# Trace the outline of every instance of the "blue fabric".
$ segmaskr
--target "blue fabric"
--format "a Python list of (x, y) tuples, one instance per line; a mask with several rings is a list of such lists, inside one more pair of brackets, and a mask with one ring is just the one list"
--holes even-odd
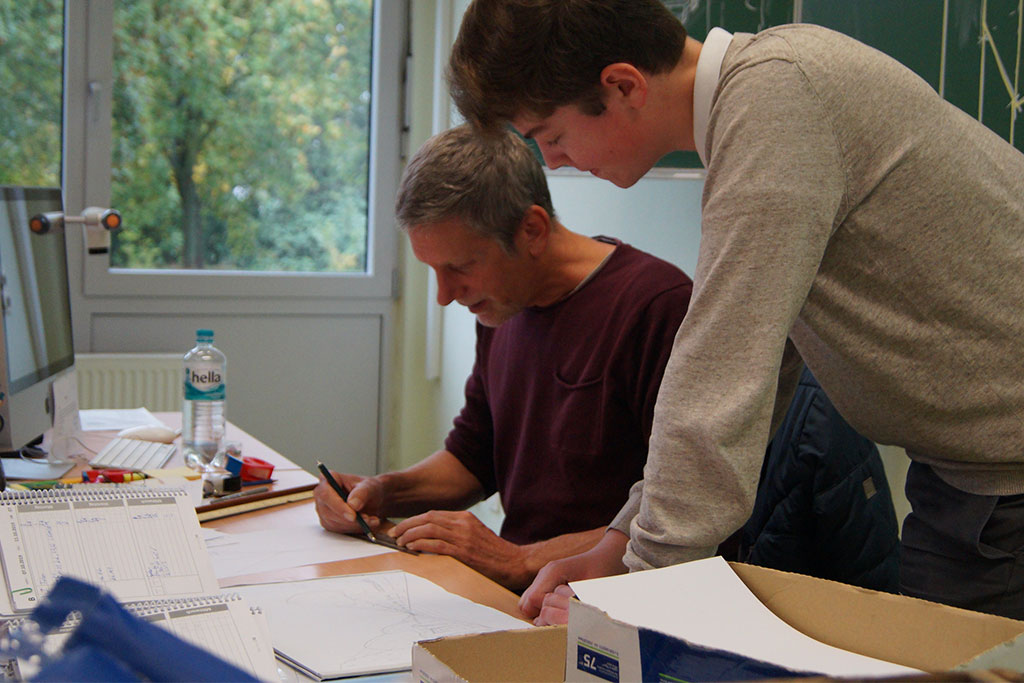
[(641, 658), (642, 680), (668, 682), (675, 681), (729, 681), (771, 679), (794, 679), (814, 675), (807, 672), (797, 672), (778, 665), (762, 662), (736, 653), (702, 647), (644, 628), (637, 628)]
[(876, 445), (855, 431), (839, 414), (809, 370), (805, 369), (787, 414), (767, 450), (753, 514), (742, 530), (738, 558), (744, 562), (890, 592), (899, 591), (899, 548), (898, 527), (887, 478)]
[(172, 681), (257, 681), (252, 676), (204, 650), (182, 640), (165, 630), (130, 614), (113, 597), (94, 586), (71, 578), (61, 577), (31, 616), (44, 632), (59, 628), (72, 611), (81, 612), (81, 622), (65, 643), (61, 658), (46, 665), (33, 680), (44, 681), (73, 680), (78, 681), (127, 680)]
[(77, 683), (126, 683), (140, 681), (139, 676), (113, 657), (105, 653), (82, 647), (74, 650), (43, 668), (32, 680), (38, 682), (73, 681)]

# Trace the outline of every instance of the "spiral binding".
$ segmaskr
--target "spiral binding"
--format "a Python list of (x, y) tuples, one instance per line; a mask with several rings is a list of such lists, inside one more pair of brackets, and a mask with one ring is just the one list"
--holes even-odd
[[(5, 619), (0, 629), (0, 673), (3, 677), (3, 681), (15, 681), (30, 680), (39, 670), (59, 657), (64, 638), (53, 639), (48, 636), (31, 617)], [(77, 628), (81, 620), (80, 612), (71, 612), (63, 624), (50, 633), (65, 635)]]
[[(41, 633), (45, 637), (46, 633), (41, 632), (38, 626), (30, 615), (14, 617), (4, 617), (4, 621), (11, 631), (17, 630)], [(67, 615), (63, 623), (58, 627), (52, 629), (51, 633), (64, 633), (71, 632), (79, 626), (82, 618), (81, 612), (77, 611), (71, 611)]]
[[(60, 658), (66, 638), (80, 626), (82, 619), (81, 612), (71, 611), (62, 625), (46, 634), (30, 616), (0, 619), (0, 682), (31, 680), (40, 670)], [(240, 593), (219, 593), (177, 598), (156, 599), (121, 603), (127, 611), (140, 618), (182, 610), (223, 605), (230, 607), (235, 603), (243, 608), (247, 606), (251, 615), (262, 615), (262, 609), (248, 604)], [(247, 655), (238, 654), (243, 658), (234, 663), (250, 671), (254, 676), (258, 675)], [(229, 657), (231, 653), (222, 653), (220, 657)]]
[[(121, 603), (125, 610), (139, 617), (145, 617), (166, 612), (212, 606), (223, 605), (244, 600), (243, 596), (237, 593), (223, 593), (206, 595), (138, 601), (133, 601)], [(70, 632), (79, 626), (81, 621), (81, 613), (77, 611), (71, 611), (63, 623), (55, 632)], [(3, 622), (10, 630), (21, 629), (28, 623), (34, 623), (29, 615), (24, 617), (4, 618)], [(254, 614), (262, 614), (259, 607), (250, 607), (250, 611)]]
[(124, 604), (125, 608), (137, 616), (143, 617), (170, 611), (220, 605), (242, 600), (242, 596), (237, 593), (226, 593), (217, 595), (206, 595), (141, 601)]
[(12, 490), (0, 491), (0, 505), (30, 502), (67, 502), (121, 499), (148, 499), (167, 496), (188, 496), (187, 492), (182, 488), (168, 487), (149, 487), (127, 486), (120, 484), (101, 484), (84, 484), (81, 488)]

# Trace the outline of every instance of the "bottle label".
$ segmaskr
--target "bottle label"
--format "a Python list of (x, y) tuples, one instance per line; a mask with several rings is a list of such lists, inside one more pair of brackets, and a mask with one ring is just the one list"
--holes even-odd
[(184, 372), (184, 400), (192, 400), (215, 401), (225, 399), (225, 379), (224, 374), (219, 367), (199, 367), (193, 368), (185, 367)]

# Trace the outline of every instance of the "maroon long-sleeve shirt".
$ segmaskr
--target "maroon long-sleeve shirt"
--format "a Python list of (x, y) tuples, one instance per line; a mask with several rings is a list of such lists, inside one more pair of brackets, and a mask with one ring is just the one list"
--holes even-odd
[(495, 329), (477, 325), (476, 361), (465, 388), (466, 402), (444, 444), (479, 480), (488, 494), (499, 491), (506, 515), (500, 535), (514, 543), (528, 543), (609, 524), (627, 499), (630, 486), (642, 477), (658, 388), (677, 331), (689, 303), (693, 281), (675, 266), (620, 242), (603, 238), (618, 245), (601, 269), (573, 295), (549, 307), (526, 309)]

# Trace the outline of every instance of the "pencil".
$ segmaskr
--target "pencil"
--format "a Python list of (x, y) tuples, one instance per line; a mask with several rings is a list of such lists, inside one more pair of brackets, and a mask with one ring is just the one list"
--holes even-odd
[[(328, 483), (339, 495), (343, 501), (348, 502), (348, 493), (344, 487), (332, 476), (327, 468), (322, 462), (318, 462), (317, 467), (323, 475)], [(368, 524), (359, 512), (354, 510), (356, 519), (366, 536), (373, 542), (377, 542), (375, 535)]]
[(270, 486), (264, 486), (255, 489), (241, 490), (214, 498), (212, 502), (217, 502), (227, 500), (231, 500), (270, 491)]

